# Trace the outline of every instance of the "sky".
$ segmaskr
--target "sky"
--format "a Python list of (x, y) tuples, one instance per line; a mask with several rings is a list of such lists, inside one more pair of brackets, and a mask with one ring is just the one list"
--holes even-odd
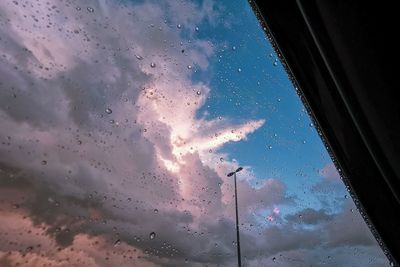
[(55, 0), (17, 1), (3, 0), (0, 4), (0, 266), (79, 266), (98, 267), (121, 266), (236, 266), (235, 212), (233, 181), (225, 175), (242, 165), (243, 171), (237, 174), (241, 247), (244, 266), (388, 266), (389, 263), (354, 204), (302, 103), (248, 3), (243, 0), (224, 1), (208, 0), (201, 1)]

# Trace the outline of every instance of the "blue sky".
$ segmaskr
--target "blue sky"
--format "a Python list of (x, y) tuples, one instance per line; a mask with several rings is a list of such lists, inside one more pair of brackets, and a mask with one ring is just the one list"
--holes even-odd
[[(202, 109), (198, 110), (198, 115), (212, 119), (222, 116), (238, 122), (250, 119), (266, 119), (264, 126), (248, 136), (248, 140), (226, 144), (221, 150), (240, 162), (243, 166), (250, 166), (258, 179), (272, 178), (278, 178), (285, 182), (289, 189), (288, 193), (296, 195), (300, 201), (316, 201), (315, 196), (309, 192), (311, 186), (321, 180), (319, 169), (332, 162), (308, 115), (284, 69), (249, 5), (246, 1), (228, 1), (223, 4), (229, 12), (224, 13), (222, 20), (232, 21), (228, 28), (222, 26), (214, 28), (200, 27), (199, 36), (209, 38), (216, 44), (217, 50), (211, 61), (211, 65), (207, 71), (193, 74), (193, 80), (207, 81), (212, 89), (210, 95)], [(342, 189), (341, 195), (346, 194)]]

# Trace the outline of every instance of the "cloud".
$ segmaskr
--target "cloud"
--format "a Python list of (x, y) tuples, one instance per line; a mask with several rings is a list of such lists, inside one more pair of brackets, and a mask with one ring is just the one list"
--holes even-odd
[[(215, 1), (189, 2), (163, 1), (141, 1), (136, 3), (104, 0), (74, 1), (39, 0), (31, 3), (20, 1), (1, 1), (0, 6), (0, 222), (0, 265), (59, 266), (172, 266), (233, 265), (235, 252), (234, 195), (232, 180), (227, 180), (226, 173), (238, 167), (238, 163), (217, 150), (227, 143), (243, 141), (265, 124), (265, 120), (248, 120), (236, 125), (230, 118), (210, 120), (198, 117), (197, 112), (206, 102), (211, 89), (206, 82), (195, 82), (192, 78), (193, 72), (206, 70), (216, 47), (210, 40), (200, 39), (196, 27), (218, 27), (224, 7)], [(266, 179), (255, 186), (251, 168), (246, 166), (238, 178), (240, 219), (242, 223), (243, 254), (255, 265), (282, 251), (311, 250), (321, 242), (320, 231), (298, 229), (291, 224), (268, 226), (254, 215), (271, 208), (278, 223), (283, 221), (276, 209), (280, 205), (293, 203), (284, 183), (275, 179)], [(336, 235), (336, 226), (349, 216), (345, 213), (336, 220), (327, 217), (329, 244), (332, 248), (348, 243), (344, 236)], [(357, 236), (350, 236), (356, 243), (368, 246), (369, 242)], [(313, 218), (311, 213), (309, 220), (318, 223), (324, 221)]]
[[(43, 252), (55, 245), (63, 251), (81, 248), (84, 255), (69, 255), (88, 266), (120, 265), (112, 254), (107, 261), (93, 250), (81, 245), (78, 241), (100, 240), (96, 249), (104, 253), (118, 240), (129, 249), (142, 252), (140, 264), (174, 266), (182, 265), (186, 258), (193, 263), (206, 261), (203, 253), (212, 253), (215, 244), (209, 239), (211, 229), (223, 233), (226, 227), (234, 229), (233, 220), (223, 217), (233, 201), (223, 202), (224, 195), (231, 191), (221, 191), (221, 176), (209, 165), (204, 164), (209, 149), (216, 150), (225, 143), (244, 139), (262, 125), (263, 121), (250, 121), (240, 125), (196, 118), (196, 112), (204, 104), (210, 89), (206, 84), (192, 82), (188, 65), (201, 69), (208, 68), (208, 59), (213, 53), (213, 46), (206, 40), (197, 39), (180, 47), (186, 31), (192, 30), (192, 37), (196, 34), (195, 24), (207, 22), (215, 26), (219, 8), (209, 0), (201, 4), (202, 12), (194, 17), (180, 13), (183, 29), (176, 27), (173, 15), (180, 8), (196, 9), (197, 5), (168, 2), (160, 5), (149, 2), (121, 5), (107, 1), (71, 2), (39, 1), (30, 5), (9, 1), (0, 4), (1, 16), (8, 19), (9, 27), (0, 29), (2, 36), (0, 50), (4, 55), (0, 66), (1, 86), (0, 114), (2, 126), (0, 133), (3, 143), (0, 149), (1, 158), (0, 189), (6, 214), (0, 218), (3, 223), (12, 219), (15, 223), (15, 231), (23, 229), (29, 232), (40, 231)], [(1, 256), (3, 265), (18, 263), (23, 256), (30, 265), (53, 264), (63, 266), (67, 263), (60, 259), (62, 252), (42, 256), (36, 249), (22, 255), (19, 249), (14, 250), (4, 243), (2, 251), (15, 251)], [(233, 250), (231, 236), (227, 235), (218, 241), (225, 254), (221, 257), (216, 257), (210, 262), (224, 262)], [(28, 246), (30, 235), (22, 235), (20, 247)], [(200, 240), (195, 247), (192, 243), (193, 235)], [(244, 198), (243, 209), (252, 204)], [(148, 237), (151, 232), (157, 233), (153, 241)], [(215, 131), (219, 136), (209, 136), (209, 131)], [(284, 189), (275, 201), (284, 196)], [(251, 188), (244, 180), (244, 187)]]
[(289, 214), (291, 215), (286, 216), (286, 220), (291, 221), (293, 221), (306, 224), (314, 225), (322, 222), (327, 221), (332, 219), (333, 215), (329, 214), (324, 210), (323, 209), (317, 210), (315, 210), (311, 208), (307, 208), (305, 209), (300, 211), (294, 214)]

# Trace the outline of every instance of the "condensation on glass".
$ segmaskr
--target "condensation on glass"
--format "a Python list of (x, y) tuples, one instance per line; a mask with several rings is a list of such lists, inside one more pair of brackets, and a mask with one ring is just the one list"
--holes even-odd
[(34, 0), (1, 0), (0, 5), (0, 266), (235, 266), (237, 262), (237, 245), (235, 219), (235, 196), (233, 178), (226, 175), (242, 166), (243, 170), (237, 173), (237, 192), (242, 263), (247, 266), (384, 266), (389, 264), (349, 196), (314, 127), (248, 3), (244, 0), (226, 1), (207, 0), (199, 1)]

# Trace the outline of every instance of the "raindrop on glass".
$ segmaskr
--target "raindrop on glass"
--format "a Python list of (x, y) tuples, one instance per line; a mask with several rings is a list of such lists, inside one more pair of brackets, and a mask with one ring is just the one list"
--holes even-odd
[(180, 29), (181, 29), (182, 25), (181, 24), (177, 24), (177, 28)]
[(195, 27), (195, 31), (199, 32), (197, 31), (199, 31), (199, 27)]
[(155, 68), (156, 66), (156, 64), (152, 62), (150, 65), (151, 68)]
[(189, 65), (187, 67), (189, 70), (193, 68), (191, 67), (193, 66)]
[(201, 95), (201, 91), (197, 91), (196, 93), (199, 97)]
[(135, 55), (136, 57), (136, 59), (141, 60), (143, 59), (143, 57), (139, 55)]
[(158, 212), (158, 209), (154, 209), (154, 213), (157, 214), (158, 214), (159, 210)]
[(47, 165), (47, 161), (45, 160), (44, 160), (40, 163), (43, 165)]
[(91, 7), (87, 7), (87, 11), (91, 13), (95, 12), (93, 11), (95, 10)]
[(156, 233), (155, 232), (151, 232), (149, 236), (149, 237), (152, 241), (156, 236)]
[(113, 111), (109, 108), (106, 108), (105, 111), (107, 114), (111, 114), (112, 112)]
[(115, 241), (114, 246), (115, 247), (119, 246), (121, 244), (121, 240), (119, 239)]
[(242, 71), (241, 68), (238, 68), (238, 72), (241, 72)]

